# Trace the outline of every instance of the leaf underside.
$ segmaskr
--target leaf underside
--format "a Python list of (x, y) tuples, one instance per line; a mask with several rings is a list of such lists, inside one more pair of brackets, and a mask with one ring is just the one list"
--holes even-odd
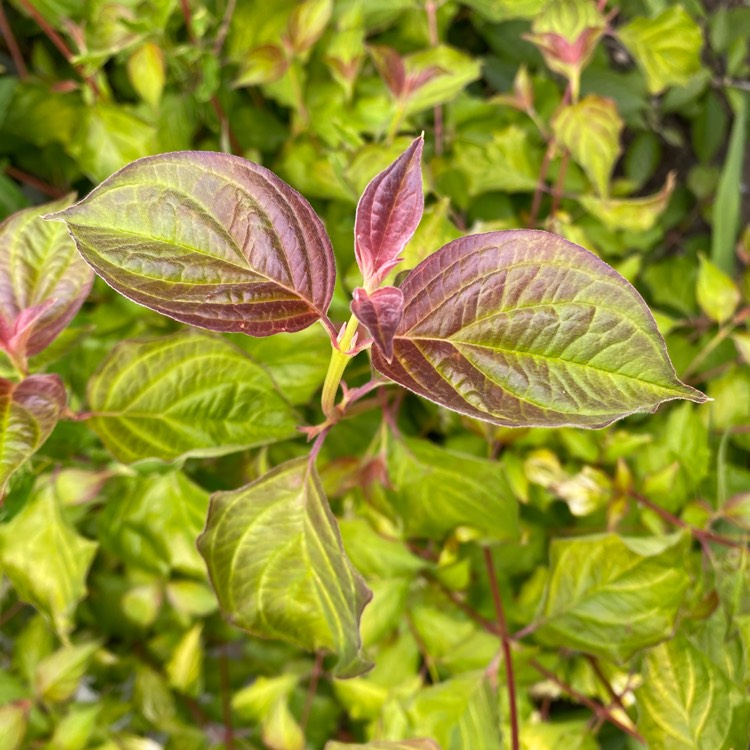
[(654, 411), (663, 401), (682, 398), (702, 403), (707, 397), (678, 380), (663, 341), (645, 301), (625, 279), (593, 254), (553, 234), (534, 230), (511, 230), (469, 236), (445, 245), (411, 271), (400, 288), (404, 296), (404, 314), (393, 341), (394, 355), (391, 362), (375, 347), (372, 362), (378, 371), (416, 393), (456, 412), (504, 426), (570, 426), (600, 428), (636, 411)]
[(312, 651), (322, 649), (333, 652), (338, 658), (334, 673), (340, 677), (356, 676), (370, 668), (362, 653), (359, 625), (362, 612), (371, 595), (363, 580), (346, 557), (339, 532), (316, 471), (305, 457), (282, 464), (253, 483), (234, 491), (216, 493), (212, 497), (206, 529), (197, 542), (223, 610), (232, 623), (258, 637), (282, 639)]
[(257, 336), (304, 329), (325, 315), (333, 293), (335, 270), (333, 251), (322, 222), (304, 198), (269, 170), (238, 157), (213, 152), (177, 152), (139, 159), (108, 178), (84, 200), (52, 217), (66, 222), (84, 258), (104, 280), (122, 294), (140, 304), (188, 324), (219, 331), (241, 332)]

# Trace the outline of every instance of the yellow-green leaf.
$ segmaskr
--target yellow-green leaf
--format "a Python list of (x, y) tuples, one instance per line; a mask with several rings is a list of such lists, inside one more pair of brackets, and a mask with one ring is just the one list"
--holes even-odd
[(740, 292), (731, 277), (725, 273), (704, 256), (699, 255), (700, 264), (696, 287), (696, 295), (698, 303), (705, 314), (714, 321), (721, 324), (730, 319), (734, 313), (741, 299)]
[(680, 4), (674, 4), (654, 18), (638, 18), (620, 28), (617, 33), (620, 39), (634, 57), (637, 63), (644, 71), (649, 92), (653, 94), (659, 94), (669, 86), (684, 85), (701, 68), (700, 55), (702, 44), (702, 33), (700, 28)]

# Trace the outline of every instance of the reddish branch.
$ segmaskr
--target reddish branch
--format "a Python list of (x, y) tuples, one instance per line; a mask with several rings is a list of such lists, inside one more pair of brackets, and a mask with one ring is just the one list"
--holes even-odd
[(24, 79), (28, 74), (28, 70), (10, 26), (7, 20), (4, 9), (2, 0), (0, 0), (0, 34), (3, 38), (16, 68), (19, 78)]
[(535, 659), (530, 659), (529, 664), (547, 679), (555, 684), (564, 692), (589, 709), (599, 718), (608, 722), (641, 743), (645, 745), (645, 741), (641, 735), (632, 727), (621, 721), (611, 713), (608, 709), (559, 679), (554, 673), (547, 669)]
[(65, 59), (87, 83), (95, 95), (99, 95), (99, 90), (96, 83), (92, 78), (88, 77), (82, 67), (74, 64), (73, 61), (74, 54), (63, 38), (58, 33), (47, 21), (44, 17), (29, 0), (19, 0), (19, 2), (34, 20), (53, 45), (55, 46)]
[(502, 648), (504, 656), (504, 662), (509, 699), (509, 712), (511, 728), (511, 744), (512, 750), (520, 750), (520, 737), (518, 720), (515, 677), (512, 658), (510, 638), (508, 632), (501, 596), (490, 549), (484, 546), (483, 552), (493, 598), (499, 629)]
[(317, 651), (315, 660), (311, 674), (305, 704), (300, 722), (300, 726), (304, 734), (309, 720), (322, 671), (323, 663), (323, 651)]
[[(427, 18), (430, 43), (433, 48), (438, 46), (439, 42), (439, 37), (437, 19), (437, 10), (438, 4), (437, 0), (426, 0), (425, 7)], [(443, 130), (443, 110), (442, 105), (437, 104), (433, 109), (434, 117), (434, 133), (435, 151), (437, 155), (441, 155), (444, 151)]]
[(672, 525), (686, 530), (697, 540), (703, 544), (711, 542), (738, 549), (747, 549), (747, 543), (739, 541), (708, 530), (703, 530), (689, 524), (639, 493), (631, 490), (629, 493), (632, 498), (645, 507), (653, 511), (664, 520)]
[(49, 184), (38, 178), (12, 166), (6, 166), (5, 171), (8, 176), (18, 181), (31, 186), (48, 196), (53, 198), (58, 199), (66, 195), (67, 191)]

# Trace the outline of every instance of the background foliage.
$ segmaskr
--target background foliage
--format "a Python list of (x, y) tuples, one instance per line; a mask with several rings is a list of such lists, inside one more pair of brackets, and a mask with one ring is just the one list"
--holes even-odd
[[(356, 278), (352, 236), (356, 201), (367, 182), (424, 130), (427, 208), (421, 225), (405, 252), (407, 268), (464, 232), (527, 226), (545, 227), (596, 252), (634, 283), (652, 307), (680, 377), (715, 399), (709, 404), (673, 403), (599, 431), (494, 429), (392, 389), (380, 410), (366, 412), (332, 430), (321, 455), (321, 485), (331, 502), (349, 558), (375, 596), (361, 622), (365, 657), (376, 666), (364, 676), (334, 681), (335, 659), (316, 648), (337, 648), (313, 627), (300, 628), (296, 646), (251, 638), (223, 621), (196, 544), (214, 490), (252, 515), (257, 505), (230, 492), (307, 450), (294, 424), (316, 424), (330, 343), (322, 327), (269, 339), (180, 333), (163, 346), (152, 341), (185, 328), (129, 302), (97, 280), (80, 313), (51, 346), (30, 357), (31, 373), (51, 373), (49, 407), (25, 447), (12, 437), (28, 422), (20, 389), (1, 393), (0, 484), (8, 486), (0, 515), (0, 650), (0, 749), (315, 748), (371, 747), (464, 750), (512, 746), (509, 701), (517, 705), (523, 748), (740, 748), (748, 745), (750, 665), (750, 366), (750, 242), (746, 166), (749, 7), (729, 1), (447, 0), (256, 2), (12, 0), (0, 4), (0, 219), (24, 207), (87, 190), (136, 157), (180, 149), (230, 150), (272, 168), (313, 202), (333, 240), (340, 270), (331, 316), (343, 322)], [(200, 420), (185, 412), (164, 426), (164, 409), (218, 382), (228, 385)], [(34, 240), (61, 263), (52, 226), (35, 223)], [(346, 372), (350, 384), (370, 373), (362, 356)], [(40, 449), (28, 458), (57, 420), (63, 385), (70, 405)], [(126, 398), (111, 386), (116, 377), (144, 392)], [(514, 681), (507, 680), (501, 641), (513, 652)], [(13, 363), (3, 359), (1, 376), (16, 381)], [(74, 295), (86, 293), (86, 278), (74, 275)], [(312, 512), (327, 512), (319, 486)], [(215, 581), (221, 598), (237, 593)], [(365, 599), (353, 572), (351, 590)]]

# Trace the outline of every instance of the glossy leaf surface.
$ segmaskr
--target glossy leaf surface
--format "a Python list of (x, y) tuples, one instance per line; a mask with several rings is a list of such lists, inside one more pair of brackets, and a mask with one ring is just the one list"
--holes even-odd
[(40, 487), (20, 512), (9, 522), (0, 526), (0, 565), (17, 592), (20, 599), (33, 605), (51, 621), (60, 635), (65, 636), (72, 627), (75, 606), (86, 594), (86, 577), (98, 545), (80, 535), (64, 516), (54, 489), (54, 483), (50, 481)]
[(369, 294), (364, 289), (358, 288), (354, 290), (351, 306), (352, 311), (361, 323), (366, 327), (373, 339), (375, 344), (382, 352), (387, 361), (392, 361), (393, 355), (393, 338), (403, 316), (403, 294), (400, 289), (393, 287), (383, 287)]
[(400, 287), (404, 295), (404, 315), (394, 340), (394, 359), (390, 364), (377, 348), (372, 352), (375, 369), (420, 395), (460, 413), (505, 426), (573, 426), (599, 428), (636, 411), (654, 411), (660, 403), (680, 397), (702, 403), (706, 396), (678, 381), (652, 316), (637, 291), (611, 268), (585, 249), (543, 231), (514, 230), (469, 236), (446, 245), (415, 268)]
[(295, 433), (295, 420), (291, 408), (281, 395), (267, 372), (242, 351), (220, 338), (192, 332), (184, 332), (173, 336), (147, 341), (129, 341), (117, 345), (88, 382), (88, 402), (93, 415), (88, 422), (114, 456), (120, 461), (131, 462), (146, 458), (157, 458), (167, 461), (182, 456), (216, 456), (293, 437)]
[(180, 152), (139, 159), (107, 179), (84, 200), (53, 217), (66, 221), (82, 255), (111, 286), (138, 303), (186, 323), (219, 331), (234, 331), (260, 336), (306, 328), (325, 314), (332, 296), (335, 274), (333, 254), (325, 228), (307, 201), (267, 169), (237, 157), (211, 152)]
[(197, 542), (205, 560), (222, 609), (231, 622), (256, 636), (286, 640), (311, 651), (322, 649), (333, 652), (338, 658), (335, 673), (338, 677), (354, 676), (370, 668), (361, 651), (358, 621), (371, 595), (363, 580), (346, 557), (340, 535), (315, 469), (304, 458), (290, 461), (276, 468), (255, 482), (237, 490), (213, 494), (206, 529)]
[(407, 438), (393, 441), (389, 454), (389, 478), (396, 490), (392, 499), (409, 535), (419, 537), (441, 537), (460, 527), (470, 529), (480, 536), (492, 539), (509, 540), (518, 537), (518, 505), (505, 479), (502, 465), (437, 446), (425, 440)]
[(18, 469), (37, 451), (46, 440), (59, 420), (67, 401), (66, 393), (63, 384), (57, 375), (33, 375), (18, 383), (0, 378), (0, 499), (4, 495), (9, 478)]
[(540, 611), (541, 625), (535, 634), (543, 643), (579, 649), (583, 652), (624, 661), (639, 650), (669, 637), (674, 629), (675, 621), (684, 593), (690, 582), (686, 569), (686, 556), (690, 541), (686, 536), (676, 535), (643, 539), (622, 537), (610, 534), (567, 540), (556, 540), (551, 544), (550, 561), (550, 575), (544, 600)]
[(423, 137), (418, 137), (398, 159), (369, 183), (361, 197), (357, 209), (355, 225), (355, 255), (367, 289), (375, 289), (400, 260), (399, 255), (419, 224), (424, 208), (424, 201), (421, 170), (421, 159), (424, 141)]
[(638, 728), (652, 750), (728, 750), (747, 747), (750, 721), (750, 703), (745, 689), (731, 680), (715, 662), (682, 635), (651, 650), (645, 660), (643, 683), (636, 693), (639, 715)]
[(63, 226), (42, 221), (41, 216), (51, 210), (60, 210), (71, 203), (67, 198), (54, 203), (19, 211), (0, 225), (0, 346), (27, 356), (33, 356), (49, 345), (71, 320), (87, 296), (93, 280), (93, 275), (76, 250), (73, 242)]

